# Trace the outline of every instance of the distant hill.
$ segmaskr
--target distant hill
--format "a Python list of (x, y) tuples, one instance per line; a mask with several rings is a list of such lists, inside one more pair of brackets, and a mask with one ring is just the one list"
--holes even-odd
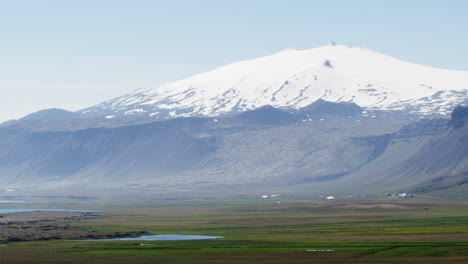
[(59, 120), (77, 118), (79, 115), (76, 113), (72, 112), (62, 109), (53, 108), (51, 109), (47, 109), (32, 113), (20, 119), (23, 120)]
[(300, 109), (298, 112), (309, 117), (316, 118), (320, 118), (329, 116), (348, 117), (354, 117), (362, 115), (363, 109), (355, 103), (336, 103), (330, 102), (320, 99), (311, 104)]
[(284, 125), (291, 124), (297, 122), (295, 115), (270, 106), (264, 106), (257, 109), (243, 112), (237, 115), (232, 119), (241, 123), (261, 125)]

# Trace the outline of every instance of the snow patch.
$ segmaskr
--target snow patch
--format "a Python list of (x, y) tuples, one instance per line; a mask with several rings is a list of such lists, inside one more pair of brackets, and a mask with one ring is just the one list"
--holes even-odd
[(137, 113), (142, 113), (146, 112), (145, 110), (141, 109), (135, 109), (131, 110), (124, 112), (124, 115), (136, 114)]

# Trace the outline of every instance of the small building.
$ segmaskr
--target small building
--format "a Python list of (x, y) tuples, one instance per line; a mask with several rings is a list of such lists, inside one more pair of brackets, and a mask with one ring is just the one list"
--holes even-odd
[(262, 195), (261, 198), (277, 198), (282, 196), (282, 194), (270, 194), (272, 195), (264, 194), (266, 195)]
[(415, 196), (413, 194), (405, 193), (401, 193), (397, 195), (399, 196), (397, 197), (402, 198), (410, 198)]

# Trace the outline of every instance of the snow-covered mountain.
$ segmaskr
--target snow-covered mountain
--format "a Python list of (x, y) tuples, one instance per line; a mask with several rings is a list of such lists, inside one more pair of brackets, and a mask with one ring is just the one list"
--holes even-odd
[(80, 111), (84, 116), (97, 116), (110, 118), (135, 116), (165, 118), (170, 117), (203, 116), (214, 116), (253, 109), (266, 105), (270, 105), (279, 108), (300, 108), (306, 106), (319, 99), (334, 102), (353, 102), (368, 110), (405, 110), (411, 113), (427, 115), (433, 114), (446, 115), (458, 104), (468, 103), (468, 71), (458, 71), (434, 68), (410, 63), (375, 52), (366, 48), (330, 44), (316, 49), (302, 50), (288, 49), (273, 55), (234, 63), (200, 74), (156, 88), (135, 90), (131, 93)]

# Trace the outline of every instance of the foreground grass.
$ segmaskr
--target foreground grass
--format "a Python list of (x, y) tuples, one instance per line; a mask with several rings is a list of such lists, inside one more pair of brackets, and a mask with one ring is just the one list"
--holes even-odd
[(451, 202), (403, 201), (282, 201), (279, 205), (276, 201), (244, 202), (157, 203), (133, 205), (111, 205), (101, 208), (106, 210), (100, 218), (79, 220), (71, 223), (72, 228), (110, 232), (131, 231), (147, 231), (154, 234), (194, 234), (224, 236), (225, 239), (194, 241), (122, 241), (98, 242), (42, 241), (13, 243), (0, 245), (0, 263), (276, 263), (468, 263), (468, 202), (462, 201)]

